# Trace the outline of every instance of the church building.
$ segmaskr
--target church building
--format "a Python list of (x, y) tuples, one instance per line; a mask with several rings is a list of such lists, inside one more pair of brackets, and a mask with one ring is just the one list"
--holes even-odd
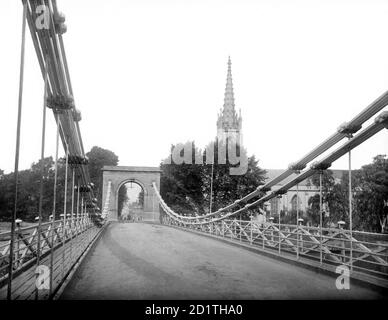
[[(242, 122), (241, 109), (239, 109), (238, 115), (235, 109), (235, 105), (230, 56), (228, 62), (226, 85), (224, 97), (224, 103), (218, 115), (217, 124), (217, 136), (219, 140), (233, 139), (241, 145), (243, 145), (242, 140)], [(319, 193), (319, 189), (311, 183), (310, 179), (306, 179), (298, 185), (298, 190), (296, 186), (292, 188), (285, 194), (279, 197), (274, 198), (264, 205), (264, 209), (271, 215), (278, 215), (282, 210), (286, 214), (296, 209), (299, 203), (299, 211), (305, 214), (309, 206), (309, 198)], [(266, 169), (267, 181), (268, 181), (281, 174), (285, 170), (279, 169)], [(330, 170), (333, 172), (333, 176), (336, 182), (340, 182), (340, 181), (345, 170)], [(287, 179), (274, 186), (272, 190), (276, 190), (295, 177), (295, 173)]]

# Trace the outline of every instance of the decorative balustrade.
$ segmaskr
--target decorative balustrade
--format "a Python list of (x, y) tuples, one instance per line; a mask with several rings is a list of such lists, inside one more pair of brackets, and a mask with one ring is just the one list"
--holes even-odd
[(324, 228), (303, 226), (300, 220), (298, 225), (276, 224), (272, 222), (261, 224), (254, 221), (236, 220), (223, 220), (201, 225), (191, 225), (181, 223), (165, 214), (162, 220), (165, 224), (209, 234), (214, 236), (239, 242), (278, 254), (284, 254), (302, 260), (316, 261), (317, 265), (328, 266), (347, 265), (350, 270), (383, 278), (388, 280), (388, 236), (382, 234), (345, 230), (340, 223), (338, 228)]
[[(88, 246), (101, 231), (101, 225), (94, 223), (92, 219), (87, 215), (76, 217), (69, 217), (65, 219), (62, 214), (62, 219), (59, 220), (42, 223), (39, 228), (38, 224), (27, 227), (21, 227), (19, 222), (17, 225), (14, 236), (14, 248), (12, 290), (12, 299), (32, 299), (37, 289), (35, 286), (37, 261), (39, 256), (39, 265), (44, 265), (50, 268), (50, 254), (54, 255), (51, 263), (52, 271), (52, 288), (54, 293), (74, 265)], [(0, 299), (5, 299), (7, 289), (10, 255), (11, 231), (0, 233)], [(39, 299), (45, 299), (49, 298), (49, 292), (46, 290), (41, 290), (37, 295)]]

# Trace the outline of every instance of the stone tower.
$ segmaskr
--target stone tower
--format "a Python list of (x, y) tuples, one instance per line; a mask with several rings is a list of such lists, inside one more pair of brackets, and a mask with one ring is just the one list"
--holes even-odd
[(238, 116), (235, 110), (235, 103), (234, 98), (232, 78), (231, 69), (231, 61), (230, 56), (228, 60), (228, 65), (227, 78), (224, 99), (224, 103), (223, 108), (220, 109), (220, 113), (218, 114), (217, 127), (217, 136), (219, 140), (224, 140), (227, 138), (235, 140), (237, 142), (241, 143), (241, 133), (242, 125), (241, 108)]

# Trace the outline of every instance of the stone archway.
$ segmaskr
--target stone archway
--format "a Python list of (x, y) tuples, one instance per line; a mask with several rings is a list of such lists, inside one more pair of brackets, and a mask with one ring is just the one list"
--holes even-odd
[[(139, 217), (144, 218), (144, 198), (147, 194), (144, 184), (139, 181), (135, 179), (130, 179), (122, 182), (117, 188), (116, 200), (117, 202), (116, 206), (118, 209), (118, 220), (127, 220), (131, 217)], [(122, 203), (121, 212), (120, 211), (120, 204), (119, 206), (120, 198), (120, 193), (121, 189), (125, 189), (127, 195), (128, 197), (128, 191), (133, 189), (137, 190), (137, 194), (132, 194), (128, 199), (127, 197), (128, 202)], [(143, 198), (142, 205), (138, 202), (141, 191), (143, 194)]]
[(114, 221), (118, 221), (118, 192), (121, 186), (131, 181), (140, 185), (144, 192), (144, 204), (143, 211), (144, 209), (142, 220), (147, 221), (159, 222), (159, 202), (154, 190), (153, 189), (152, 184), (154, 181), (158, 189), (160, 188), (160, 176), (161, 170), (157, 167), (145, 167), (123, 166), (105, 166), (102, 168), (103, 174), (103, 202), (104, 204), (109, 181), (111, 182), (111, 189), (109, 205), (109, 220)]

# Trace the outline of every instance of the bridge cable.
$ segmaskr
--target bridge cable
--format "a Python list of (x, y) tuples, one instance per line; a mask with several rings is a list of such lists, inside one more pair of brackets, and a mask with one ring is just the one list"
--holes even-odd
[(60, 221), (63, 223), (62, 236), (62, 245), (63, 249), (62, 256), (63, 263), (62, 270), (62, 278), (64, 278), (65, 266), (65, 243), (66, 237), (67, 217), (67, 198), (68, 178), (68, 162), (69, 150), (67, 142), (66, 145), (66, 153), (65, 174), (65, 181), (64, 200), (63, 221)]
[(56, 141), (56, 148), (55, 165), (54, 182), (53, 203), (53, 208), (51, 220), (51, 242), (50, 263), (50, 278), (49, 297), (52, 297), (53, 291), (53, 266), (54, 244), (55, 223), (56, 213), (56, 194), (57, 184), (58, 162), (58, 158), (59, 136), (59, 119), (57, 116), (57, 120)]
[(78, 179), (77, 181), (78, 185), (77, 192), (77, 215), (76, 215), (78, 219), (79, 215), (80, 199), (80, 184)]
[(235, 207), (242, 202), (246, 202), (259, 195), (260, 192), (265, 190), (270, 189), (278, 183), (288, 178), (291, 174), (304, 169), (307, 164), (339, 142), (351, 132), (355, 133), (361, 129), (362, 124), (383, 108), (388, 104), (388, 91), (387, 91), (369, 105), (357, 115), (349, 122), (342, 125), (338, 128), (337, 132), (323, 142), (307, 154), (301, 159), (295, 163), (291, 164), (287, 170), (286, 170), (278, 176), (269, 181), (263, 185), (257, 187), (257, 189), (232, 203), (216, 211), (197, 217), (184, 217), (188, 220), (205, 219), (219, 214)]
[(8, 279), (7, 296), (7, 300), (11, 300), (12, 291), (12, 287), (14, 255), (14, 248), (16, 220), (17, 211), (18, 193), (18, 172), (19, 162), (20, 140), (21, 123), (22, 109), (23, 85), (24, 79), (24, 68), (25, 46), (25, 31), (26, 27), (27, 5), (26, 0), (23, 0), (22, 32), (21, 47), (20, 65), (19, 86), (18, 111), (17, 122), (16, 143), (15, 162), (14, 175), (15, 191), (14, 204), (14, 208), (11, 225), (11, 231), (9, 265)]
[(279, 246), (278, 251), (280, 255), (281, 252), (281, 239), (280, 235), (281, 225), (281, 216), (280, 199), (284, 198), (282, 197), (284, 196), (279, 196), (279, 210), (278, 219), (278, 223), (279, 235), (278, 233)]
[(74, 199), (75, 181), (75, 168), (73, 164), (72, 167), (72, 184), (71, 207), (71, 229), (70, 250), (70, 260), (73, 261), (73, 229), (76, 225), (76, 221), (74, 218)]
[(320, 217), (319, 223), (319, 227), (320, 245), (320, 263), (321, 265), (323, 261), (322, 250), (322, 213), (323, 207), (322, 188), (322, 179), (323, 173), (322, 169), (319, 173), (319, 213), (320, 211), (319, 219)]
[[(315, 172), (325, 170), (335, 161), (341, 157), (350, 150), (356, 147), (383, 129), (388, 127), (388, 111), (384, 111), (377, 117), (376, 117), (373, 123), (359, 133), (352, 139), (342, 145), (323, 159), (317, 163), (313, 163), (309, 169), (300, 174), (295, 178), (270, 194), (262, 197), (255, 201), (246, 205), (243, 207), (233, 212), (227, 213), (225, 215), (207, 220), (208, 215), (193, 217), (187, 217), (176, 213), (171, 209), (167, 205), (162, 198), (154, 182), (152, 185), (164, 210), (173, 220), (186, 225), (203, 225), (222, 220), (249, 209), (254, 206), (258, 205), (259, 203), (267, 201), (277, 196), (282, 194), (284, 190), (287, 190), (314, 174)], [(188, 222), (193, 219), (196, 220), (192, 222)], [(202, 218), (202, 222), (198, 220)]]
[[(348, 177), (348, 185), (349, 191), (348, 189), (349, 195), (348, 194), (349, 208), (349, 221), (350, 241), (350, 263), (351, 273), (353, 270), (353, 233), (352, 228), (353, 230), (352, 211), (352, 184), (351, 155), (351, 151), (349, 148), (348, 157), (348, 172), (349, 170)], [(349, 140), (353, 138), (353, 135), (349, 135)]]
[[(299, 223), (299, 183), (297, 183), (296, 186), (296, 197), (297, 195), (296, 202), (297, 207), (296, 210), (296, 224), (298, 227)], [(297, 259), (299, 259), (299, 229), (297, 229)]]
[[(41, 165), (40, 188), (39, 205), (38, 214), (38, 218), (37, 241), (37, 253), (36, 266), (38, 267), (40, 263), (41, 251), (41, 227), (42, 221), (43, 199), (44, 173), (45, 167), (44, 163), (45, 143), (46, 120), (47, 96), (48, 75), (47, 71), (48, 65), (45, 61), (44, 89), (43, 109), (42, 114), (42, 126), (41, 149)], [(39, 289), (37, 285), (35, 288), (35, 300), (39, 300)]]

